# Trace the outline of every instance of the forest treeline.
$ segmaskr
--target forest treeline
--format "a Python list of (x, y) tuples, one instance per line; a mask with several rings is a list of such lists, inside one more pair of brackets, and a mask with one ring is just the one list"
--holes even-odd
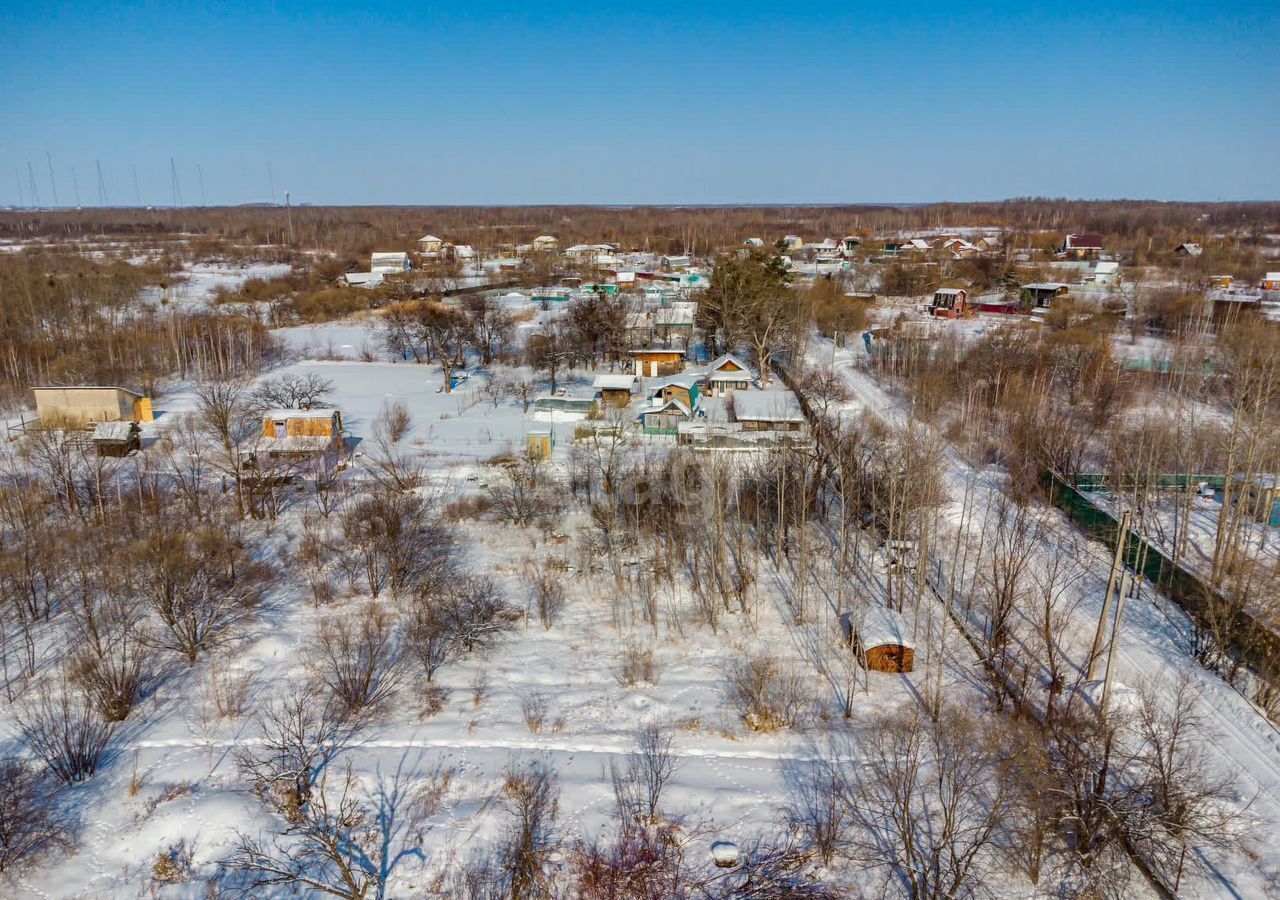
[(243, 247), (274, 245), (326, 249), (339, 254), (414, 249), (416, 239), (429, 232), (454, 242), (485, 248), (522, 242), (544, 233), (558, 237), (562, 245), (608, 241), (654, 252), (709, 253), (756, 235), (771, 241), (792, 232), (808, 240), (855, 234), (867, 238), (916, 230), (956, 228), (993, 228), (1008, 233), (1015, 247), (1047, 247), (1067, 232), (1102, 233), (1110, 251), (1144, 255), (1169, 253), (1182, 241), (1227, 241), (1253, 246), (1264, 244), (1280, 218), (1280, 203), (1214, 203), (1135, 201), (1075, 201), (1041, 198), (1022, 198), (997, 202), (899, 205), (696, 207), (531, 206), (527, 207), (308, 207), (251, 206), (204, 208), (151, 208), (0, 211), (0, 241), (64, 241), (109, 236), (127, 239), (165, 237), (192, 242), (227, 242)]

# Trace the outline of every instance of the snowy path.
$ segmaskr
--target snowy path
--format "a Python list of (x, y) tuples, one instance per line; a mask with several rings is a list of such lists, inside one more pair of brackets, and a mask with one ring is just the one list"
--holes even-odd
[[(1280, 890), (1280, 848), (1272, 838), (1280, 826), (1280, 734), (1254, 705), (1219, 677), (1205, 670), (1187, 653), (1179, 624), (1182, 614), (1172, 602), (1147, 587), (1127, 603), (1121, 631), (1117, 667), (1117, 683), (1132, 686), (1152, 679), (1167, 686), (1183, 673), (1189, 675), (1200, 693), (1197, 710), (1211, 730), (1203, 744), (1223, 772), (1235, 780), (1234, 798), (1245, 817), (1244, 852), (1233, 853), (1230, 872), (1219, 872), (1219, 884), (1204, 885), (1207, 896), (1218, 896), (1223, 889), (1241, 897), (1275, 896)], [(856, 364), (862, 348), (831, 351), (830, 342), (818, 339), (810, 352), (811, 362), (834, 365), (855, 399), (846, 407), (850, 412), (866, 410), (893, 424), (905, 423), (909, 405), (896, 400)], [(1111, 555), (1099, 541), (1083, 541), (1080, 560), (1088, 565), (1090, 577), (1084, 597), (1076, 609), (1065, 646), (1086, 652), (1098, 621)], [(961, 499), (970, 484), (977, 491), (996, 491), (998, 483), (991, 473), (975, 470), (949, 442), (945, 450), (944, 483), (958, 520)], [(1081, 542), (1073, 527), (1054, 509), (1046, 541)]]

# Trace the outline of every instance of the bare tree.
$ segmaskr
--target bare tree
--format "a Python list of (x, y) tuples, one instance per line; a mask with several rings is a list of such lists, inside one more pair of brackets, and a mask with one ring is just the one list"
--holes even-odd
[(558, 844), (559, 838), (555, 825), (558, 809), (558, 789), (555, 772), (544, 764), (535, 762), (524, 766), (513, 764), (509, 767), (498, 801), (510, 819), (499, 848), (501, 867), (510, 900), (531, 900), (545, 896), (549, 886), (547, 869), (548, 857)]
[(331, 783), (327, 773), (321, 775), (309, 802), (280, 834), (265, 837), (239, 833), (231, 855), (222, 864), (222, 884), (233, 896), (254, 898), (286, 890), (291, 893), (302, 891), (352, 900), (382, 900), (387, 894), (388, 882), (398, 865), (407, 858), (420, 857), (418, 823), (422, 798), (416, 791), (395, 785), (389, 790), (381, 785), (373, 797), (362, 792), (350, 768)]
[(659, 808), (663, 794), (679, 767), (679, 761), (673, 750), (671, 731), (655, 723), (650, 723), (637, 730), (635, 750), (628, 752), (621, 764), (611, 759), (609, 769), (610, 779), (619, 815), (640, 826), (649, 826), (659, 821)]
[(298, 821), (311, 800), (315, 783), (328, 764), (346, 745), (356, 732), (355, 725), (343, 717), (338, 701), (319, 684), (290, 685), (280, 696), (272, 698), (256, 717), (259, 733), (258, 741), (243, 747), (236, 755), (241, 772), (253, 781), (256, 791), (273, 803), (289, 821)]
[(400, 630), (392, 615), (375, 601), (371, 601), (357, 613), (340, 618), (332, 617), (322, 620), (307, 652), (309, 665), (316, 679), (327, 686), (340, 705), (341, 715), (350, 718), (374, 712), (392, 696), (397, 688), (401, 670)]
[(999, 830), (1011, 800), (1012, 771), (1004, 762), (999, 744), (992, 739), (992, 729), (969, 713), (945, 704), (936, 720), (915, 707), (887, 718), (874, 730), (867, 764), (856, 769), (851, 811), (864, 831), (856, 856), (869, 865), (886, 867), (888, 880), (903, 895), (917, 900), (947, 900), (974, 894), (996, 849)]
[(70, 845), (69, 825), (59, 817), (55, 804), (56, 791), (44, 778), (34, 771), (26, 760), (18, 757), (0, 757), (0, 873), (8, 873), (39, 858), (43, 852)]
[(16, 716), (19, 730), (32, 753), (44, 762), (56, 777), (67, 784), (83, 782), (93, 776), (107, 755), (116, 726), (101, 719), (89, 697), (65, 680), (59, 685), (41, 684), (34, 698), (26, 701), (19, 709)]
[(254, 403), (261, 409), (294, 409), (307, 410), (323, 405), (334, 390), (333, 382), (315, 373), (287, 374), (263, 381), (254, 389), (252, 397)]

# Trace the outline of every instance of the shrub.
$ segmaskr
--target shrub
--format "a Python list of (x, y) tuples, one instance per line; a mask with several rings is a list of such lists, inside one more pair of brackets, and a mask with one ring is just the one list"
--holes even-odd
[(797, 724), (805, 715), (809, 706), (809, 695), (803, 677), (774, 657), (766, 655), (755, 655), (734, 660), (728, 667), (726, 675), (726, 693), (728, 701), (738, 711), (747, 727), (754, 731), (772, 731)]

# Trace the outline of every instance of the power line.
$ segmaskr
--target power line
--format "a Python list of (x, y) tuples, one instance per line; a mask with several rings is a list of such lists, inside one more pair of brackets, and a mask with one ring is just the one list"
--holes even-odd
[(180, 183), (174, 159), (171, 157), (170, 161), (171, 165), (171, 178), (172, 204), (175, 209), (181, 204), (182, 198)]
[(50, 152), (46, 151), (46, 157), (53, 198), (53, 206), (57, 207), (59, 204), (58, 196)]

